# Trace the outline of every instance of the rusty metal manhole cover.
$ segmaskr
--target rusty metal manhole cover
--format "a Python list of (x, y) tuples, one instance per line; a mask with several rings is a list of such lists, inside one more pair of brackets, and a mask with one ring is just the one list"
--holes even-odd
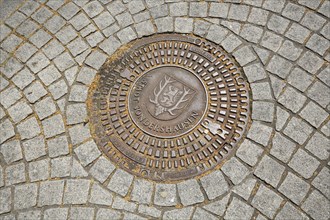
[(171, 34), (167, 34), (145, 38), (134, 42), (123, 52), (115, 54), (101, 69), (89, 92), (89, 102), (88, 106), (93, 136), (97, 144), (108, 157), (120, 167), (133, 174), (157, 181), (174, 181), (186, 179), (200, 175), (220, 164), (237, 144), (244, 132), (247, 124), (249, 112), (249, 103), (248, 86), (242, 74), (232, 58), (228, 56), (223, 49), (205, 40), (191, 36), (186, 36)]

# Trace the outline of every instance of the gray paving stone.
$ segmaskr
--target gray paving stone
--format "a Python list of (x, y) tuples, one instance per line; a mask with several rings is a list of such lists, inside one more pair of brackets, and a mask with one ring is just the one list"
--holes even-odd
[(314, 74), (317, 72), (324, 62), (323, 60), (313, 53), (308, 51), (298, 60), (298, 65), (302, 67), (304, 69), (313, 74)]
[(48, 138), (53, 137), (66, 131), (65, 130), (65, 129), (62, 116), (59, 114), (52, 116), (42, 121), (43, 128), (45, 137)]
[(50, 0), (45, 4), (54, 10), (56, 10), (62, 6), (64, 3), (65, 5), (65, 1), (61, 0), (60, 1), (56, 0)]
[(73, 56), (75, 57), (83, 52), (89, 48), (87, 44), (86, 44), (82, 38), (79, 37), (77, 38), (70, 43), (68, 44), (68, 48)]
[(11, 188), (4, 188), (0, 189), (0, 199), (1, 197), (0, 204), (0, 214), (6, 213), (11, 211), (11, 205), (12, 201), (11, 196)]
[[(188, 15), (188, 3), (186, 2), (175, 2), (171, 4), (169, 4), (169, 6), (170, 16), (173, 17), (180, 16), (184, 16)], [(212, 8), (212, 4), (210, 7)]]
[(52, 39), (47, 45), (42, 48), (42, 50), (49, 59), (52, 59), (56, 57), (64, 51), (64, 48), (58, 40), (54, 39)]
[(35, 73), (39, 72), (41, 70), (50, 64), (49, 60), (47, 58), (42, 52), (39, 52), (33, 56), (27, 63), (27, 66)]
[(203, 202), (204, 201), (204, 197), (199, 185), (197, 181), (192, 179), (191, 180), (187, 180), (183, 182), (177, 184), (178, 189), (178, 193), (180, 198), (181, 203), (185, 206), (191, 205)]
[(288, 165), (306, 179), (310, 178), (318, 167), (320, 163), (319, 162), (318, 160), (311, 156), (305, 151), (301, 149), (299, 149), (294, 155)]
[(86, 117), (87, 117), (87, 113), (86, 106), (85, 104), (71, 104), (67, 106), (66, 114), (67, 120), (68, 121), (66, 121), (68, 125), (77, 124), (85, 121)]
[(32, 162), (31, 162), (28, 164), (29, 176), (31, 182), (39, 181), (41, 180), (45, 180), (49, 178), (49, 159), (42, 159), (44, 160), (40, 160)]
[(319, 190), (329, 199), (330, 197), (330, 185), (328, 179), (329, 181), (330, 175), (330, 170), (326, 167), (324, 167), (315, 178), (312, 182), (312, 185)]
[(6, 24), (11, 27), (14, 28), (18, 27), (25, 19), (26, 21), (26, 16), (23, 14), (17, 11), (15, 11), (9, 18), (5, 20), (5, 24)]
[(57, 68), (61, 71), (63, 71), (69, 68), (75, 64), (75, 62), (74, 60), (68, 52), (66, 52), (62, 53), (59, 57), (58, 55), (54, 60), (54, 62)]
[(314, 190), (308, 197), (302, 205), (301, 208), (314, 219), (326, 219), (328, 218), (330, 214), (329, 207), (330, 207), (329, 200), (328, 200), (321, 194), (318, 191)]
[(287, 163), (296, 148), (296, 144), (295, 144), (287, 138), (281, 134), (276, 132), (273, 138), (272, 143), (272, 147), (270, 153), (270, 154), (274, 156), (278, 159), (285, 163)]
[(176, 185), (174, 184), (156, 184), (156, 187), (154, 197), (154, 204), (161, 206), (175, 206), (177, 203), (176, 189)]
[(111, 2), (107, 7), (107, 10), (114, 16), (121, 13), (126, 10), (126, 6), (120, 1), (115, 1)]
[(41, 210), (30, 210), (32, 211), (27, 211), (18, 213), (17, 218), (19, 220), (30, 219), (34, 219), (36, 220), (41, 219)]
[(152, 17), (155, 19), (162, 17), (168, 16), (169, 12), (168, 11), (168, 6), (165, 4), (161, 5), (158, 5), (149, 9), (150, 12)]
[(217, 25), (211, 25), (206, 36), (206, 38), (218, 44), (225, 39), (225, 38), (228, 33), (228, 31), (224, 28), (221, 27)]
[(229, 206), (224, 217), (224, 219), (234, 219), (232, 220), (241, 219), (249, 219), (252, 217), (254, 210), (251, 206), (244, 202), (234, 197)]
[(131, 197), (132, 201), (135, 201), (139, 203), (140, 204), (150, 204), (152, 198), (153, 190), (153, 184), (147, 180), (136, 178), (134, 181), (133, 188), (131, 193)]
[(99, 209), (98, 210), (96, 215), (96, 219), (99, 220), (118, 219), (120, 219), (121, 215), (122, 214), (118, 211), (110, 209), (101, 208)]
[(271, 51), (276, 52), (280, 47), (282, 43), (283, 39), (283, 38), (278, 35), (268, 31), (266, 31), (261, 40), (261, 46), (263, 46), (267, 48), (268, 49), (273, 50)]
[(1, 44), (2, 49), (3, 49), (8, 52), (13, 52), (18, 46), (19, 45), (21, 44), (23, 40), (14, 34), (12, 34), (4, 40)]
[(57, 100), (66, 94), (67, 94), (68, 90), (68, 87), (65, 81), (63, 79), (61, 80), (56, 82), (49, 86), (48, 88), (54, 99)]
[(58, 15), (55, 15), (47, 21), (44, 25), (44, 27), (48, 30), (53, 34), (54, 34), (60, 30), (65, 24), (66, 22), (63, 18)]
[(69, 2), (63, 6), (58, 10), (56, 11), (60, 14), (67, 20), (71, 19), (74, 15), (76, 15), (79, 10), (79, 6), (78, 8), (74, 3), (70, 2)]
[(312, 9), (316, 9), (319, 5), (321, 1), (319, 0), (311, 1), (313, 2), (306, 0), (298, 0), (298, 3), (302, 5), (306, 6)]
[(63, 198), (64, 204), (84, 204), (87, 202), (89, 189), (90, 187), (90, 180), (80, 179), (72, 179), (66, 181), (66, 187), (64, 193), (64, 200)]
[(28, 20), (25, 20), (22, 24), (17, 27), (16, 32), (24, 36), (24, 37), (28, 37), (34, 32), (38, 29), (38, 24), (30, 19), (26, 19)]
[(263, 152), (263, 149), (249, 140), (247, 139), (245, 139), (238, 149), (236, 153), (236, 156), (246, 163), (251, 166), (254, 166), (258, 161), (260, 157)]
[(107, 187), (114, 192), (122, 196), (126, 196), (132, 183), (134, 176), (133, 176), (125, 171), (119, 169), (117, 170), (116, 170), (114, 174), (111, 178), (109, 183)]
[(59, 71), (58, 71), (54, 65), (50, 65), (38, 73), (38, 76), (46, 86), (47, 86), (51, 84), (62, 76)]
[(296, 4), (291, 3), (289, 2), (285, 7), (282, 13), (282, 15), (290, 19), (298, 22), (299, 21), (300, 21), (304, 14), (305, 10), (305, 8)]
[(267, 183), (271, 185), (272, 185), (275, 189), (278, 184), (282, 176), (285, 169), (285, 167), (270, 157), (266, 155), (265, 155), (260, 162), (254, 172), (254, 174), (263, 180)]
[(35, 82), (30, 85), (30, 86), (25, 89), (24, 90), (25, 97), (27, 98), (29, 102), (33, 104), (34, 103), (40, 99), (44, 96), (47, 95), (47, 91), (44, 88), (42, 84), (38, 81)]
[(203, 20), (196, 20), (194, 23), (194, 34), (198, 35), (199, 36), (205, 36), (208, 31), (209, 27), (210, 29), (211, 23), (208, 22)]
[(88, 125), (84, 125), (80, 124), (81, 125), (72, 126), (74, 127), (69, 128), (69, 132), (71, 140), (71, 143), (74, 145), (82, 143), (82, 142), (91, 137), (90, 131)]
[(255, 186), (256, 182), (256, 180), (251, 178), (249, 179), (248, 179), (240, 185), (235, 186), (232, 191), (233, 192), (238, 195), (245, 199), (247, 201), (249, 198)]
[(164, 18), (159, 18), (154, 20), (155, 23), (158, 31), (156, 32), (172, 32), (174, 29), (173, 23), (173, 19), (170, 17), (162, 17)]
[(9, 120), (9, 119), (5, 120), (4, 122), (0, 123), (0, 138), (1, 136), (0, 143), (6, 142), (5, 141), (14, 136), (15, 136), (15, 133), (14, 128), (10, 121)]
[(312, 132), (313, 131), (312, 127), (300, 119), (299, 119), (295, 117), (291, 119), (288, 124), (284, 131), (284, 133), (295, 141), (300, 144), (302, 144), (306, 141), (308, 137)]
[(249, 173), (249, 170), (239, 161), (235, 158), (232, 158), (224, 164), (221, 169), (224, 173), (225, 175), (229, 177), (229, 178), (233, 183), (235, 185), (239, 184)]
[(283, 58), (277, 55), (276, 55), (274, 56), (273, 56), (266, 69), (270, 72), (277, 75), (282, 78), (286, 78), (287, 77), (289, 73), (291, 68), (292, 68), (292, 64), (290, 62)]
[(91, 168), (90, 171), (89, 171), (92, 176), (102, 183), (106, 180), (115, 169), (115, 167), (109, 160), (102, 156), (102, 157), (99, 158)]
[(318, 13), (319, 12), (324, 15), (329, 17), (329, 8), (330, 6), (329, 1), (324, 1), (320, 8), (318, 9)]
[(303, 92), (306, 91), (306, 90), (313, 81), (313, 77), (310, 75), (305, 71), (298, 67), (295, 67), (291, 72), (287, 80), (289, 81), (287, 82), (299, 90)]
[(135, 33), (131, 27), (128, 27), (123, 29), (119, 31), (118, 31), (117, 35), (119, 39), (122, 43), (123, 44), (125, 44), (137, 38), (136, 34)]
[(275, 220), (279, 220), (294, 219), (301, 219), (305, 220), (309, 219), (306, 215), (299, 210), (297, 209), (291, 204), (287, 202), (278, 214), (276, 215)]
[(54, 14), (46, 7), (42, 7), (36, 11), (31, 17), (32, 18), (40, 24), (42, 24), (49, 18)]
[(79, 82), (80, 82), (86, 85), (90, 85), (92, 82), (97, 72), (97, 71), (91, 68), (85, 67), (83, 67), (78, 74), (76, 81)]
[(189, 33), (193, 31), (193, 19), (191, 18), (185, 18), (177, 17), (179, 18), (175, 18), (174, 28), (175, 32), (184, 33)]
[(92, 220), (94, 217), (94, 212), (95, 212), (94, 208), (90, 207), (72, 207), (70, 211), (70, 219), (77, 219)]
[(272, 89), (273, 89), (273, 93), (275, 98), (278, 99), (279, 96), (282, 92), (284, 88), (287, 84), (285, 81), (277, 76), (270, 74), (269, 76)]
[(198, 207), (197, 206), (196, 210), (193, 215), (192, 220), (197, 220), (205, 218), (206, 219), (210, 220), (214, 220), (218, 219), (218, 218), (206, 211)]
[(330, 33), (329, 35), (330, 31), (330, 23), (328, 23), (330, 22), (326, 23), (320, 32), (323, 36), (329, 40), (330, 40), (330, 35), (329, 37)]
[(329, 114), (324, 110), (313, 102), (309, 102), (303, 109), (299, 114), (299, 115), (315, 127), (318, 128), (322, 123), (328, 116)]
[(72, 159), (70, 156), (65, 156), (67, 157), (59, 157), (51, 160), (51, 168), (50, 166), (51, 172), (51, 176), (52, 178), (61, 177), (66, 177), (70, 176), (71, 167), (71, 163)]
[(5, 90), (0, 93), (0, 102), (6, 109), (18, 101), (22, 96), (18, 90), (13, 86), (10, 86)]
[[(40, 183), (40, 188), (38, 202), (38, 206), (41, 207), (49, 205), (61, 205), (62, 203), (63, 194), (64, 190), (64, 180), (56, 180), (54, 181), (45, 181)], [(44, 211), (44, 215), (45, 217), (45, 213)]]
[(6, 181), (5, 182), (7, 186), (10, 185), (11, 185), (24, 182), (26, 181), (25, 171), (25, 167), (24, 163), (19, 163), (14, 165), (8, 166), (6, 167), (5, 172)]
[(8, 78), (10, 78), (20, 70), (23, 68), (23, 65), (16, 59), (12, 57), (5, 63), (5, 65), (1, 67), (0, 68), (1, 72)]
[(202, 186), (204, 189), (209, 200), (215, 199), (216, 198), (222, 195), (227, 192), (228, 188), (228, 184), (225, 179), (222, 173), (218, 170), (216, 170), (210, 174), (205, 176), (200, 179)]
[(135, 14), (142, 11), (146, 8), (144, 5), (143, 1), (141, 0), (135, 0), (137, 1), (132, 1), (127, 4), (129, 12), (132, 14)]
[(123, 220), (132, 220), (130, 219), (139, 220), (147, 220), (147, 218), (142, 217), (138, 215), (129, 213), (124, 213), (124, 215)]
[(193, 213), (193, 208), (191, 207), (186, 207), (188, 208), (176, 209), (175, 209), (167, 211), (164, 212), (163, 219), (169, 220), (180, 219), (190, 219)]
[(85, 143), (76, 148), (74, 151), (78, 157), (80, 161), (80, 163), (84, 166), (86, 166), (93, 162), (96, 158), (98, 158), (101, 154), (96, 145), (94, 141), (89, 141)]
[(268, 17), (269, 13), (268, 11), (258, 8), (253, 7), (251, 10), (251, 11), (248, 18), (248, 22), (250, 22), (259, 25), (265, 26), (265, 25), (267, 22)]
[(256, 59), (256, 57), (252, 51), (251, 47), (245, 46), (234, 52), (233, 55), (237, 60), (241, 66), (244, 66), (249, 63)]
[(23, 158), (20, 143), (18, 140), (14, 140), (12, 141), (3, 143), (0, 148), (0, 152), (3, 156), (4, 159), (7, 164), (17, 161)]
[(109, 26), (115, 22), (115, 19), (111, 16), (109, 12), (105, 11), (106, 12), (103, 12), (95, 18), (93, 19), (97, 26), (102, 30)]
[(223, 215), (226, 210), (228, 201), (230, 196), (230, 193), (223, 198), (219, 200), (208, 204), (202, 207), (206, 210), (216, 215), (221, 216)]
[(322, 83), (318, 81), (317, 80), (307, 92), (307, 96), (318, 103), (319, 104), (323, 107), (325, 108), (329, 103), (330, 102), (330, 98), (328, 94), (330, 93), (330, 89)]
[(330, 121), (329, 121), (324, 125), (323, 126), (321, 129), (321, 132), (327, 136), (328, 138), (330, 135)]
[(326, 19), (325, 19), (313, 12), (309, 11), (308, 11), (303, 18), (301, 22), (301, 24), (305, 26), (309, 29), (315, 31), (319, 30), (325, 23), (326, 21)]
[(68, 212), (69, 208), (49, 208), (44, 211), (44, 218), (45, 220), (62, 219), (67, 219), (68, 216)]
[(18, 185), (20, 186), (15, 186), (14, 197), (14, 207), (16, 210), (28, 208), (35, 206), (37, 203), (37, 197), (38, 187), (37, 183), (27, 183), (29, 184)]
[(80, 163), (74, 158), (72, 158), (73, 162), (72, 160), (71, 175), (71, 177), (87, 177), (88, 175), (88, 174), (84, 169)]
[(102, 34), (100, 33), (102, 32), (97, 31), (87, 36), (86, 39), (88, 43), (91, 47), (95, 47), (96, 46), (101, 42), (105, 39), (104, 38)]
[(26, 141), (23, 141), (22, 143), (24, 154), (25, 159), (28, 161), (30, 161), (38, 158), (42, 156), (46, 155), (46, 151), (44, 142), (44, 138), (42, 136), (38, 136), (34, 138)]
[(295, 113), (297, 113), (303, 106), (307, 99), (306, 97), (291, 87), (287, 87), (284, 92), (279, 98), (278, 101), (287, 108)]
[(37, 48), (31, 44), (27, 42), (26, 42), (23, 44), (16, 50), (15, 55), (17, 58), (23, 62), (26, 62), (31, 56), (37, 52)]
[(238, 5), (232, 4), (229, 11), (228, 16), (229, 19), (232, 19), (240, 21), (246, 21), (248, 16), (249, 10), (249, 6), (242, 5)]
[(290, 200), (298, 205), (301, 203), (308, 192), (310, 187), (310, 185), (306, 182), (300, 178), (293, 174), (289, 172), (285, 179), (279, 188), (279, 191), (284, 195), (290, 199)]
[(47, 141), (48, 149), (48, 153), (49, 157), (53, 158), (56, 157), (64, 155), (67, 155), (69, 152), (69, 148), (67, 138), (64, 136), (59, 136)]
[(247, 137), (252, 140), (266, 147), (268, 143), (273, 130), (272, 128), (259, 122), (252, 122), (252, 124), (248, 133)]
[(10, 116), (14, 122), (15, 123), (17, 123), (23, 120), (24, 119), (33, 112), (30, 106), (24, 101), (20, 101), (18, 102), (9, 108), (8, 107), (8, 112)]
[(56, 112), (56, 105), (55, 105), (53, 100), (49, 97), (46, 97), (46, 98), (34, 104), (35, 110), (40, 120), (41, 120), (51, 115)]
[(268, 10), (275, 12), (280, 13), (284, 7), (285, 3), (285, 0), (280, 0), (275, 2), (272, 0), (267, 0), (263, 3), (262, 7)]
[(95, 1), (91, 1), (90, 3), (86, 4), (83, 8), (83, 9), (87, 14), (90, 18), (92, 18), (96, 16), (102, 12), (103, 11), (103, 7), (99, 2)]
[(100, 184), (94, 183), (91, 189), (91, 194), (89, 200), (90, 203), (96, 204), (109, 206), (112, 204), (113, 198), (112, 194), (108, 191), (99, 185)]
[(269, 102), (255, 101), (254, 103), (253, 101), (252, 115), (252, 119), (253, 119), (266, 122), (271, 122), (273, 121), (274, 113), (274, 104)]
[(13, 214), (8, 214), (3, 216), (3, 220), (16, 220), (15, 215)]
[(304, 27), (299, 24), (295, 23), (293, 23), (287, 31), (286, 30), (285, 36), (292, 40), (302, 44), (308, 36), (309, 36), (310, 32), (307, 28)]
[[(3, 76), (0, 76), (0, 90), (4, 90), (9, 84), (8, 79), (7, 81), (4, 77), (3, 79)], [(1, 50), (0, 52), (1, 54)]]
[[(136, 24), (137, 23), (147, 20), (149, 20), (151, 17), (149, 11), (143, 11), (145, 12), (141, 12), (139, 13), (134, 15), (133, 18)], [(118, 28), (119, 30), (119, 26), (117, 26)]]
[(37, 121), (35, 117), (32, 117), (17, 125), (17, 128), (22, 140), (27, 139), (29, 139), (37, 136), (41, 131)]
[(251, 203), (252, 205), (253, 206), (268, 217), (273, 218), (283, 199), (278, 195), (274, 192), (265, 186), (261, 185)]
[(286, 58), (292, 61), (294, 61), (298, 59), (303, 50), (302, 48), (294, 44), (292, 41), (286, 40), (282, 45), (279, 51), (278, 51), (280, 55), (281, 55)]
[(138, 210), (138, 212), (145, 215), (154, 217), (155, 218), (160, 218), (161, 216), (161, 211), (154, 207), (150, 207), (146, 205), (139, 205)]
[(308, 41), (306, 45), (309, 48), (315, 52), (321, 55), (322, 56), (328, 50), (329, 46), (329, 41), (323, 37), (319, 35), (315, 34), (313, 34), (311, 38)]
[(105, 54), (97, 51), (93, 51), (87, 58), (85, 62), (88, 65), (96, 69), (97, 70), (102, 66), (105, 61), (107, 57)]
[(23, 12), (25, 15), (29, 16), (39, 7), (39, 3), (33, 1), (31, 2), (25, 2), (23, 6), (20, 7), (19, 11)]
[(120, 197), (115, 197), (112, 207), (115, 209), (124, 210), (131, 212), (135, 212), (137, 208), (137, 205), (135, 203), (129, 202), (124, 199)]
[[(233, 34), (231, 34), (225, 38), (221, 43), (222, 46), (226, 51), (231, 52), (232, 52), (238, 47), (242, 44), (242, 41)], [(252, 67), (248, 67), (247, 71), (251, 70), (249, 68), (255, 68), (251, 66)], [(260, 78), (260, 72), (259, 72), (254, 75), (258, 75)], [(244, 71), (245, 73), (247, 72), (245, 71)], [(195, 23), (196, 25), (196, 22)], [(250, 79), (249, 80), (250, 82)]]
[(89, 88), (83, 85), (73, 85), (71, 88), (70, 96), (69, 97), (69, 101), (76, 102), (85, 102), (87, 98), (88, 89)]
[(208, 4), (207, 2), (192, 2), (190, 3), (189, 12), (189, 16), (192, 17), (205, 17), (207, 16)]
[(83, 28), (85, 27), (91, 22), (87, 16), (82, 12), (80, 12), (80, 13), (76, 15), (69, 21), (76, 30), (79, 31)]
[(126, 12), (122, 13), (116, 16), (115, 19), (116, 19), (118, 23), (121, 28), (124, 28), (134, 23), (133, 19), (130, 13)]
[(244, 26), (243, 24), (242, 32), (241, 30), (240, 36), (247, 40), (248, 41), (255, 43), (259, 43), (258, 42), (262, 36), (263, 32), (263, 29), (254, 25), (249, 24), (245, 24)]
[(7, 26), (5, 24), (1, 24), (0, 27), (1, 31), (2, 30), (0, 34), (0, 39), (1, 43), (11, 32), (11, 29)]
[(321, 133), (316, 132), (313, 136), (309, 141), (305, 147), (307, 150), (322, 160), (326, 160), (329, 156), (330, 147), (329, 143), (329, 139), (320, 134)]
[(139, 38), (140, 37), (147, 36), (152, 34), (155, 33), (154, 27), (151, 21), (149, 20), (145, 21), (144, 21), (135, 25), (135, 27)]

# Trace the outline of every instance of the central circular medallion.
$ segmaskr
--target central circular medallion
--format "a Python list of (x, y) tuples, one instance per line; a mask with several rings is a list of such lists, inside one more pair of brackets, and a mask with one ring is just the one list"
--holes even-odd
[(131, 89), (129, 94), (128, 107), (130, 115), (136, 125), (145, 132), (153, 136), (161, 138), (172, 138), (180, 136), (192, 130), (202, 119), (206, 111), (208, 101), (205, 88), (199, 77), (192, 72), (183, 68), (174, 66), (167, 66), (165, 67), (158, 67), (147, 72), (136, 80)]
[(177, 181), (199, 176), (216, 167), (229, 156), (245, 132), (249, 115), (249, 102), (248, 85), (236, 61), (220, 47), (201, 38), (172, 34), (165, 34), (137, 40), (126, 46), (111, 57), (107, 63), (103, 65), (89, 91), (88, 106), (92, 135), (99, 148), (118, 166), (134, 175), (160, 182), (168, 182)]

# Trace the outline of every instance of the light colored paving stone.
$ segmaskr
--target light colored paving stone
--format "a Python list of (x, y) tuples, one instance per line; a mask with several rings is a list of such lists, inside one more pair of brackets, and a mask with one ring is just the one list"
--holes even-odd
[(191, 207), (187, 208), (179, 209), (175, 209), (170, 211), (165, 211), (163, 217), (165, 219), (169, 219), (167, 220), (173, 219), (171, 220), (178, 219), (188, 219), (192, 216), (193, 210), (193, 208)]
[(242, 219), (246, 218), (249, 219), (252, 217), (254, 210), (253, 208), (244, 202), (234, 197), (229, 206), (224, 217), (226, 219)]
[(181, 203), (185, 206), (191, 205), (203, 202), (204, 201), (204, 197), (199, 185), (197, 181), (192, 179), (177, 184), (178, 193), (180, 198)]
[(293, 219), (305, 219), (303, 220), (309, 219), (305, 214), (296, 208), (291, 204), (287, 202), (278, 214), (277, 214), (275, 218), (276, 220)]
[(97, 204), (110, 206), (111, 205), (113, 201), (113, 197), (112, 194), (105, 189), (103, 187), (96, 183), (94, 183), (91, 189), (91, 194), (89, 200), (90, 204), (91, 203)]
[(311, 156), (305, 151), (301, 149), (299, 149), (294, 155), (288, 165), (297, 172), (305, 178), (307, 179), (311, 177), (316, 169), (318, 168), (319, 164), (320, 164), (318, 160)]
[(63, 193), (64, 189), (64, 180), (56, 180), (54, 181), (49, 181), (41, 182), (40, 185), (38, 202), (38, 206), (41, 207), (47, 205), (58, 205), (62, 204)]
[(277, 161), (266, 155), (265, 155), (257, 166), (256, 171), (255, 169), (254, 174), (267, 183), (271, 185), (272, 185), (275, 189), (278, 184), (282, 176), (285, 169), (285, 167), (279, 163)]
[(16, 86), (20, 88), (21, 89), (23, 89), (31, 83), (35, 78), (33, 74), (32, 74), (28, 68), (24, 68), (13, 77), (12, 80)]
[(132, 200), (137, 202), (141, 204), (150, 204), (152, 198), (153, 190), (153, 184), (147, 180), (136, 178), (134, 181), (132, 190), (131, 195)]
[(309, 184), (300, 178), (293, 174), (289, 172), (285, 179), (282, 183), (280, 187), (279, 186), (279, 191), (284, 195), (290, 199), (290, 200), (298, 205), (302, 202), (303, 198), (305, 197), (309, 190), (310, 186)]
[(326, 219), (330, 215), (329, 210), (330, 205), (329, 200), (328, 200), (321, 194), (318, 191), (314, 190), (308, 197), (302, 205), (303, 206), (301, 206), (304, 211), (315, 219)]
[(46, 159), (40, 160), (32, 162), (31, 162), (28, 164), (29, 176), (30, 181), (33, 182), (43, 180), (45, 180), (49, 178), (49, 160), (48, 158)]
[(122, 170), (118, 169), (117, 169), (111, 178), (111, 179), (107, 187), (112, 191), (116, 192), (117, 193), (122, 196), (128, 195), (127, 194), (129, 189), (132, 183), (134, 176)]
[(22, 184), (24, 185), (15, 186), (14, 195), (14, 207), (16, 210), (21, 209), (29, 208), (35, 206), (37, 203), (37, 197), (38, 187), (37, 183), (31, 183), (27, 184)]
[(211, 200), (216, 198), (222, 195), (227, 192), (228, 188), (228, 184), (225, 179), (223, 175), (220, 171), (215, 171), (210, 174), (201, 178), (200, 180), (203, 187), (206, 193), (208, 198)]
[(91, 168), (89, 172), (91, 173), (91, 175), (102, 183), (106, 180), (115, 169), (115, 167), (109, 160), (102, 156), (103, 157), (98, 158), (98, 159), (95, 163)]
[(65, 188), (63, 200), (64, 204), (84, 204), (86, 203), (88, 199), (88, 195), (90, 186), (90, 180), (76, 179), (77, 180), (72, 179), (74, 180), (67, 180), (66, 183), (66, 188)]
[(84, 166), (86, 166), (91, 163), (101, 155), (101, 154), (96, 145), (94, 141), (89, 141), (77, 147), (74, 151), (78, 157), (80, 161), (80, 163)]
[(176, 185), (174, 184), (156, 184), (155, 191), (154, 200), (154, 204), (161, 206), (175, 206), (177, 203), (176, 189)]

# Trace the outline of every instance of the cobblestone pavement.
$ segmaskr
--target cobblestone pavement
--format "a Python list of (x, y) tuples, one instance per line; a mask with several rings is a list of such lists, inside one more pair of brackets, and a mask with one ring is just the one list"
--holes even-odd
[[(330, 27), (329, 20), (330, 4), (329, 0), (221, 0), (197, 1), (165, 0), (101, 0), (97, 1), (79, 0), (41, 0), (37, 1), (5, 0), (2, 4), (1, 22), (0, 129), (0, 219), (209, 219), (329, 219), (330, 199), (329, 145), (330, 125), (329, 121), (330, 101), (329, 45)], [(249, 82), (252, 96), (251, 126), (238, 150), (221, 168), (201, 177), (171, 184), (155, 183), (132, 175), (118, 168), (101, 153), (90, 134), (86, 103), (88, 89), (101, 66), (119, 47), (137, 38), (165, 32), (171, 32), (196, 35), (217, 43), (234, 56), (243, 69)]]

